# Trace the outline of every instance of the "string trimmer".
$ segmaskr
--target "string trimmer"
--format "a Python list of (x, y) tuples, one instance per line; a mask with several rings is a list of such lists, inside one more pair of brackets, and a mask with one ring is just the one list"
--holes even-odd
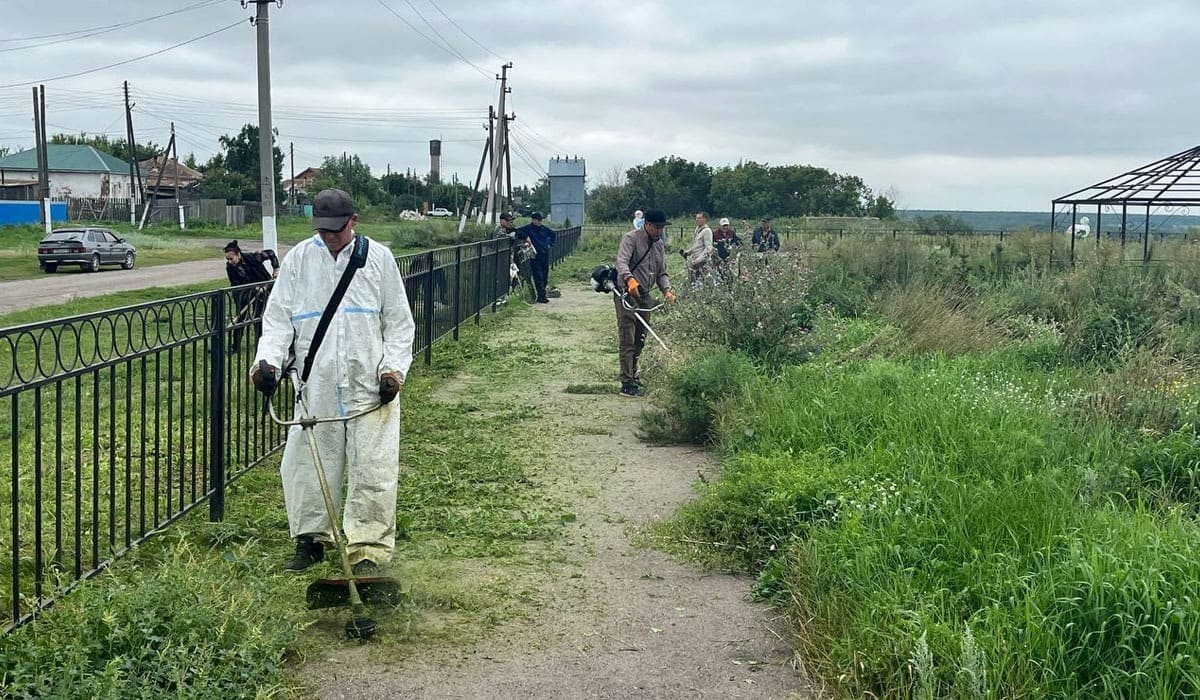
[(634, 317), (668, 354), (673, 354), (670, 349), (643, 317), (643, 314), (661, 310), (665, 307), (663, 303), (648, 307), (643, 306), (626, 292), (622, 291), (618, 288), (618, 275), (616, 270), (613, 266), (601, 265), (593, 269), (591, 277), (591, 285), (594, 291), (601, 293), (611, 293), (616, 296), (624, 309), (631, 312)]
[[(267, 400), (268, 411), (272, 420), (283, 427), (299, 426), (305, 435), (311, 453), (330, 524), (332, 538), (340, 560), (343, 578), (321, 578), (310, 584), (306, 592), (306, 599), (310, 610), (350, 605), (352, 617), (345, 625), (346, 636), (365, 640), (372, 637), (378, 623), (366, 615), (366, 604), (397, 605), (400, 601), (400, 585), (394, 578), (383, 576), (356, 576), (349, 561), (346, 545), (340, 530), (340, 520), (319, 455), (313, 428), (319, 423), (347, 422), (377, 411), (383, 404), (339, 417), (316, 418), (309, 416), (303, 400), (302, 386), (297, 384), (297, 407), (302, 416), (292, 420), (279, 419), (272, 401)], [(266, 362), (260, 361), (259, 368), (264, 377), (272, 374)], [(293, 371), (293, 382), (300, 382)]]

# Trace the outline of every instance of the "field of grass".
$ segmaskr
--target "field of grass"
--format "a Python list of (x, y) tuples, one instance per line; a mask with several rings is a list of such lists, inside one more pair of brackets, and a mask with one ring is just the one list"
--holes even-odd
[[(756, 594), (788, 607), (796, 624), (796, 646), (823, 683), (839, 696), (894, 698), (1000, 698), (1194, 697), (1200, 690), (1200, 529), (1195, 519), (1200, 501), (1200, 387), (1195, 382), (1200, 284), (1193, 264), (1130, 266), (1115, 249), (1103, 248), (1076, 267), (1048, 262), (1048, 239), (1029, 235), (1000, 262), (986, 247), (948, 248), (948, 241), (843, 241), (798, 248), (802, 273), (776, 261), (754, 268), (732, 289), (692, 289), (663, 329), (690, 356), (668, 367), (642, 423), (646, 438), (710, 442), (725, 458), (722, 475), (660, 531), (676, 551), (714, 565), (733, 566), (757, 575)], [(778, 326), (780, 317), (806, 320), (768, 345), (748, 341), (759, 320)], [(1194, 260), (1197, 248), (1178, 242), (1177, 260)], [(772, 287), (783, 292), (768, 300), (755, 293)]]

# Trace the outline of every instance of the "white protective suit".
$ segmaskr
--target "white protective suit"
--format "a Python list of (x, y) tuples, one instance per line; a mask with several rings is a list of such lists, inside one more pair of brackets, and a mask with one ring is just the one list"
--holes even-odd
[[(345, 415), (378, 404), (379, 375), (392, 371), (403, 380), (411, 364), (415, 326), (400, 273), (389, 249), (371, 240), (366, 265), (356, 272), (317, 352), (309, 379), (303, 390), (303, 405), (313, 418)], [(399, 397), (376, 411), (347, 423), (323, 423), (313, 427), (318, 450), (337, 505), (345, 473), (347, 484), (342, 516), (351, 565), (367, 558), (380, 565), (389, 561), (394, 548), (397, 482), (399, 469), (400, 405)], [(275, 368), (284, 368), (294, 344), (297, 380), (320, 318), (352, 255), (353, 242), (342, 249), (335, 260), (318, 235), (292, 248), (284, 258), (263, 317), (263, 330), (253, 367), (262, 359)], [(331, 530), (307, 440), (296, 425), (289, 432), (280, 468), (291, 536), (310, 535), (321, 541), (331, 541)]]

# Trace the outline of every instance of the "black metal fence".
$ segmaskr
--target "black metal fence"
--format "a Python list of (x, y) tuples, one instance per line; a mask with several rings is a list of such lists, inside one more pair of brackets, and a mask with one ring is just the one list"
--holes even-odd
[[(11, 505), (0, 517), (0, 552), (7, 546), (10, 556), (0, 564), (0, 603), (6, 631), (24, 622), (141, 542), (206, 502), (211, 520), (223, 518), (226, 485), (282, 448), (286, 432), (263, 417), (261, 400), (247, 380), (256, 345), (261, 304), (245, 305), (255, 288), (242, 287), (188, 295), (101, 312), (0, 330), (0, 451), (8, 456), (9, 474), (0, 474), (0, 501)], [(510, 243), (500, 238), (397, 257), (416, 324), (414, 351), (430, 363), (433, 343), (447, 334), (457, 338), (460, 325), (502, 300), (509, 290)], [(582, 233), (576, 228), (560, 231), (551, 261), (557, 263), (574, 250)]]

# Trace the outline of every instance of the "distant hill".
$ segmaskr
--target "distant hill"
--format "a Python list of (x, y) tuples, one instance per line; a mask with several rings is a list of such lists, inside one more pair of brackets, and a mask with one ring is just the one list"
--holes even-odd
[[(939, 214), (960, 219), (974, 230), (987, 231), (1001, 230), (1012, 231), (1024, 229), (1047, 230), (1050, 222), (1050, 212), (923, 210), (910, 209), (897, 212), (902, 220), (928, 219)], [(1190, 228), (1200, 228), (1200, 215), (1169, 215), (1153, 214), (1151, 218), (1151, 230), (1155, 232), (1182, 233)], [(1120, 226), (1120, 213), (1103, 212), (1100, 223), (1105, 231), (1118, 231)], [(1128, 230), (1140, 230), (1144, 218), (1144, 210), (1135, 211), (1131, 210), (1128, 216)], [(1062, 230), (1069, 226), (1070, 213), (1057, 216), (1056, 228)], [(1096, 212), (1081, 211), (1079, 217), (1088, 216), (1092, 227), (1097, 226)]]

